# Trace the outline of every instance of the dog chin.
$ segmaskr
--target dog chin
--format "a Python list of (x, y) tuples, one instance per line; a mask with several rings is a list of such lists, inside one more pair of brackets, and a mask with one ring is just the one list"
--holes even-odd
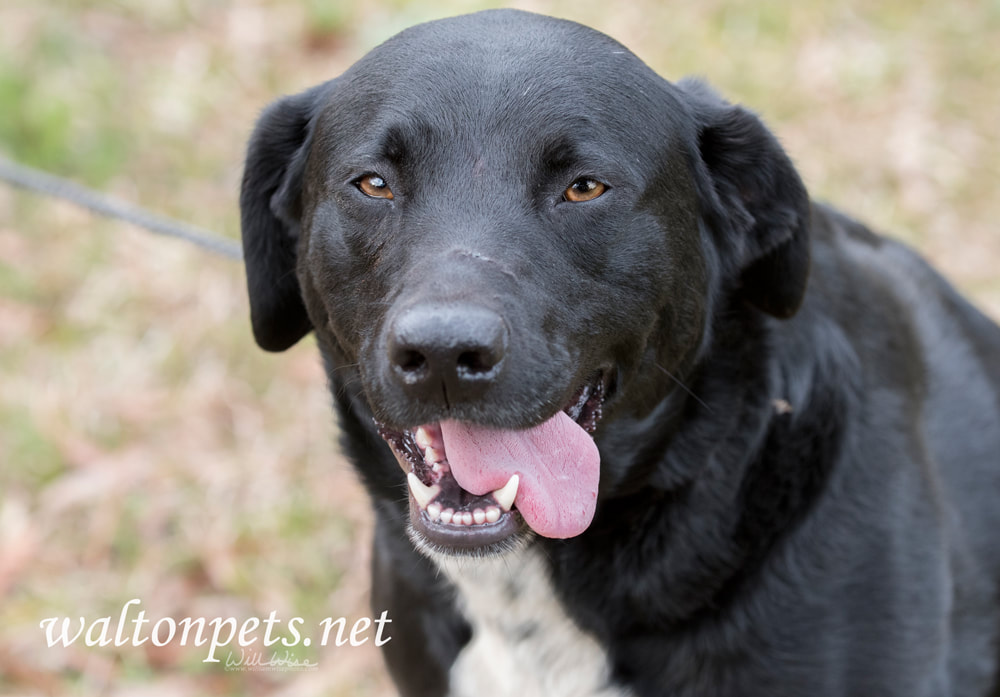
[(417, 551), (433, 561), (441, 568), (450, 572), (457, 572), (490, 564), (492, 561), (516, 558), (536, 541), (537, 536), (522, 523), (521, 528), (516, 532), (495, 542), (479, 546), (457, 546), (439, 544), (422, 532), (411, 522), (407, 527), (408, 536)]

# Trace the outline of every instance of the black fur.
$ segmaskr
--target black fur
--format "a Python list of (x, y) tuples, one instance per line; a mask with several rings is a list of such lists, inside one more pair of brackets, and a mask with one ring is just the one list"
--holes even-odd
[[(413, 27), (373, 51), (335, 81), (271, 105), (251, 139), (240, 202), (254, 333), (262, 348), (281, 351), (314, 328), (325, 360), (347, 451), (376, 505), (373, 606), (390, 610), (395, 634), (385, 655), (402, 695), (447, 695), (450, 666), (471, 636), (448, 584), (406, 538), (405, 479), (373, 421), (404, 429), (450, 417), (507, 429), (532, 427), (556, 413), (597, 370), (610, 377), (604, 417), (595, 436), (602, 455), (597, 517), (585, 533), (567, 540), (537, 539), (562, 606), (608, 652), (612, 679), (638, 696), (958, 697), (997, 694), (996, 673), (1000, 560), (1000, 331), (912, 253), (829, 208), (812, 203), (788, 156), (757, 117), (694, 81), (668, 84), (613, 40), (578, 25), (513, 11), (494, 11)], [(509, 334), (501, 366), (473, 397), (410, 399), (386, 348), (393, 320), (413, 307), (470, 303), (502, 317)], [(580, 205), (563, 201), (560, 192), (581, 176), (607, 183), (605, 195)], [(372, 171), (384, 178), (394, 199), (368, 199), (353, 183)]]

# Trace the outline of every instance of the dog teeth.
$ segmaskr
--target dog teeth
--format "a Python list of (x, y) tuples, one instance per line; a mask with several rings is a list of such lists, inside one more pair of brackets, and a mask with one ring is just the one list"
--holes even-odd
[(425, 450), (424, 455), (426, 462), (433, 464), (443, 462), (445, 459), (445, 454), (440, 450), (429, 446)]
[(426, 427), (421, 426), (416, 429), (414, 436), (417, 445), (424, 449), (432, 446), (434, 442), (433, 438)]
[(519, 480), (519, 476), (514, 473), (503, 487), (493, 492), (493, 496), (503, 511), (509, 511), (513, 505), (518, 490)]
[(428, 506), (439, 493), (441, 489), (439, 485), (429, 486), (423, 484), (415, 474), (410, 472), (407, 476), (410, 491), (419, 505), (423, 509), (427, 509)]
[(472, 526), (498, 522), (503, 513), (498, 506), (489, 506), (485, 508), (477, 508), (472, 511), (456, 511), (451, 508), (444, 509), (440, 503), (434, 502), (427, 506), (426, 511), (432, 521), (457, 526)]
[(439, 426), (435, 424), (431, 424), (417, 427), (412, 433), (415, 442), (421, 450), (425, 450), (429, 448), (443, 452), (444, 448), (444, 444), (442, 434)]
[[(407, 478), (409, 489), (414, 499), (431, 521), (441, 524), (467, 527), (497, 522), (513, 506), (518, 490), (519, 478), (517, 474), (511, 476), (507, 483), (501, 488), (492, 492), (497, 504), (468, 510), (456, 510), (450, 507), (446, 508), (439, 502), (435, 500), (442, 491), (440, 483), (429, 486), (423, 483), (415, 473), (409, 471)], [(421, 426), (415, 433), (418, 444), (422, 444), (432, 436)], [(448, 468), (447, 461), (433, 464), (435, 471)], [(429, 458), (440, 453), (432, 447), (427, 447), (426, 452)]]

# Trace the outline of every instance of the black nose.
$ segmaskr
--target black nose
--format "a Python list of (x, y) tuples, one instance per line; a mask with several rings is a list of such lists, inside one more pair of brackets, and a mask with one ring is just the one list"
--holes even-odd
[(503, 318), (493, 311), (477, 305), (425, 303), (406, 308), (390, 324), (387, 339), (388, 358), (393, 375), (413, 397), (426, 401), (453, 403), (475, 398), (484, 392), (497, 378), (501, 370), (508, 341), (508, 330)]

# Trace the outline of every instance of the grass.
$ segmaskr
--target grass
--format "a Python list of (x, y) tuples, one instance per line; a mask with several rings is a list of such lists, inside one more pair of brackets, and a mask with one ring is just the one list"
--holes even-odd
[[(50, 616), (115, 616), (125, 601), (138, 596), (151, 616), (305, 617), (366, 617), (371, 510), (346, 463), (340, 458), (316, 350), (310, 339), (282, 355), (265, 355), (252, 344), (240, 265), (50, 201), (0, 187), (0, 695), (382, 695), (390, 692), (375, 648), (311, 648), (320, 669), (304, 673), (227, 672), (200, 662), (204, 652), (167, 647), (46, 648), (37, 623)], [(1000, 4), (994, 2), (737, 2), (665, 3), (643, 0), (615, 7), (594, 0), (524, 0), (519, 6), (579, 20), (616, 36), (671, 80), (696, 73), (763, 116), (791, 153), (813, 193), (916, 245), (994, 317), (1000, 317), (1000, 166), (998, 83)], [(489, 4), (374, 0), (364, 4), (142, 0), (14, 0), (0, 6), (0, 153), (101, 188), (150, 208), (235, 237), (238, 233), (236, 201), (245, 138), (264, 103), (340, 73), (374, 44), (409, 24)]]

